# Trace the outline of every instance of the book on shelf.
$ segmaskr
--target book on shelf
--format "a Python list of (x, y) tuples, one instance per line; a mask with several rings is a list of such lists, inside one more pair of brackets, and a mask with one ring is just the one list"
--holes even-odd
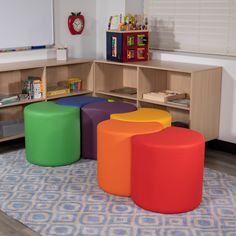
[(137, 88), (129, 87), (121, 87), (123, 88), (119, 88), (111, 90), (110, 91), (110, 92), (124, 94), (133, 95), (137, 94)]
[(175, 105), (185, 107), (189, 107), (190, 105), (190, 99), (184, 98), (186, 99), (178, 99), (167, 101), (167, 104)]
[(5, 105), (17, 102), (19, 101), (19, 97), (16, 95), (3, 95), (5, 96), (0, 96), (0, 105)]
[(26, 94), (29, 100), (30, 99), (38, 99), (42, 97), (43, 91), (43, 83), (40, 77), (28, 76), (28, 79), (24, 81), (23, 80), (22, 90), (22, 94)]
[(144, 93), (143, 95), (143, 99), (153, 100), (154, 101), (166, 103), (167, 101), (177, 99), (182, 99), (186, 97), (186, 94), (184, 93), (168, 90), (163, 90), (158, 92), (154, 92)]
[(66, 87), (55, 86), (51, 86), (47, 88), (47, 95), (48, 97), (60, 95), (68, 94), (70, 93), (70, 89), (68, 87), (64, 88)]

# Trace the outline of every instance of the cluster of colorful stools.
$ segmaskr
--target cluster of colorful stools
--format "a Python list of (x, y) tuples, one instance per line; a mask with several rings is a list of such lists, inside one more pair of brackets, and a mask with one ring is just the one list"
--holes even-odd
[(189, 129), (171, 126), (171, 116), (169, 112), (153, 108), (137, 108), (132, 104), (121, 102), (109, 102), (104, 98), (88, 96), (74, 96), (59, 99), (54, 102), (40, 102), (26, 106), (24, 112), (25, 126), (26, 156), (28, 161), (34, 164), (45, 166), (56, 166), (67, 165), (77, 161), (82, 157), (97, 160), (97, 176), (99, 187), (106, 192), (116, 195), (130, 197), (139, 206), (147, 210), (162, 213), (177, 213), (186, 212), (194, 209), (200, 204), (202, 197), (205, 141), (203, 135), (195, 131)]

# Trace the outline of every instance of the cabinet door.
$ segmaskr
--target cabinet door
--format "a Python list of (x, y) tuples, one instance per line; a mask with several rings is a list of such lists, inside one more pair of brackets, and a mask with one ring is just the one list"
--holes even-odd
[(114, 61), (121, 62), (123, 61), (123, 57), (122, 42), (122, 33), (108, 32), (106, 34), (107, 40), (106, 38), (107, 48), (107, 59), (110, 60)]
[(144, 32), (140, 31), (142, 32), (131, 32), (123, 33), (123, 42), (122, 46), (123, 50), (123, 62), (127, 62), (142, 61), (148, 60), (148, 32)]

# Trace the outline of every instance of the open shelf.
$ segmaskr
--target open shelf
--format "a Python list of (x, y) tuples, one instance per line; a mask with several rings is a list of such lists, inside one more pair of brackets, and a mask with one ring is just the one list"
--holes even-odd
[(26, 135), (22, 134), (17, 134), (19, 135), (10, 136), (2, 138), (0, 136), (0, 142), (2, 142), (16, 139), (22, 138)]
[(121, 64), (115, 64), (113, 63), (109, 64), (99, 63), (95, 63), (95, 73), (96, 77), (95, 82), (95, 93), (102, 94), (110, 95), (116, 97), (121, 97), (129, 99), (137, 99), (137, 94), (118, 93), (112, 91), (115, 90), (125, 88), (133, 88), (137, 90), (137, 69), (136, 67), (128, 66), (124, 66)]
[(46, 99), (42, 98), (39, 98), (41, 99), (30, 99), (21, 101), (8, 104), (4, 105), (0, 105), (0, 108), (7, 107), (16, 106), (26, 104), (34, 103), (35, 102), (43, 101)]
[(143, 99), (139, 99), (140, 102), (143, 102), (155, 104), (167, 107), (177, 108), (177, 109), (190, 111), (190, 109), (191, 108), (182, 106), (174, 105), (162, 102), (158, 102), (153, 100)]
[(123, 98), (133, 100), (137, 100), (137, 96), (135, 95), (122, 94), (109, 92), (101, 91), (96, 91), (96, 94), (100, 94), (109, 96)]
[(86, 90), (82, 90), (84, 91), (73, 92), (66, 94), (54, 96), (47, 97), (47, 100), (51, 100), (64, 97), (76, 96), (80, 95), (84, 95), (93, 93), (93, 91)]

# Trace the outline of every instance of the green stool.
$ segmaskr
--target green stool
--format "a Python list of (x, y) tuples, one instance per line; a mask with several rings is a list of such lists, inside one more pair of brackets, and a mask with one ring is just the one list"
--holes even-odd
[(25, 133), (26, 151), (26, 157), (29, 162), (37, 165), (48, 166), (58, 166), (67, 165), (79, 160), (80, 156), (80, 109), (75, 107), (61, 106), (51, 102), (39, 102), (27, 106), (24, 110)]

